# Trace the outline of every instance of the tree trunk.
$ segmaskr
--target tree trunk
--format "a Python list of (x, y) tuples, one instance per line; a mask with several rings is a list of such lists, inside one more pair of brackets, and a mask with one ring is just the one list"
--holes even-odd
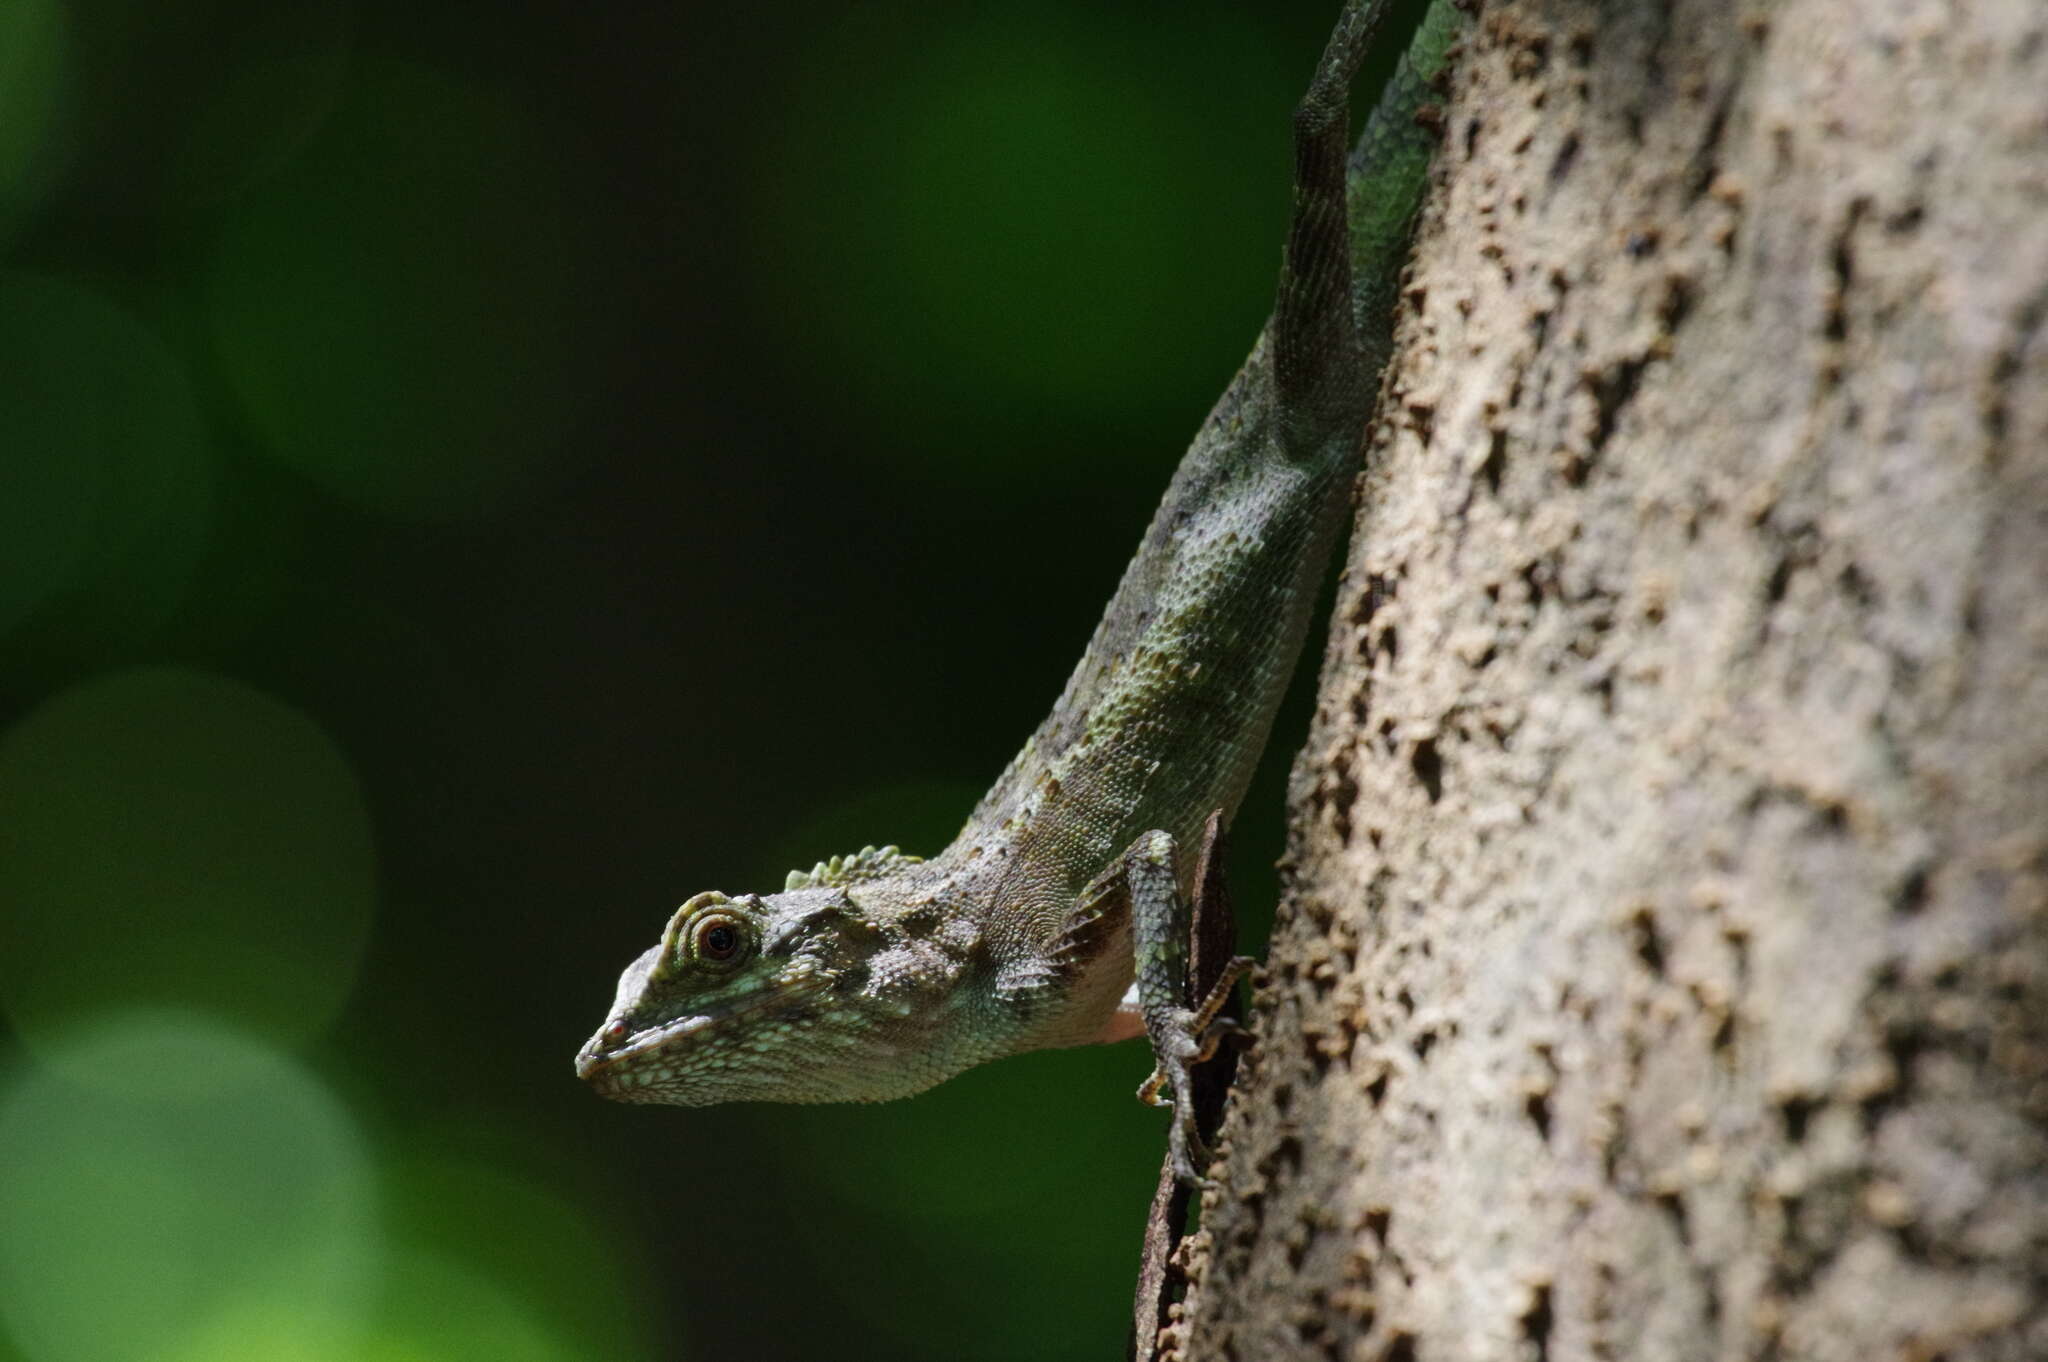
[(2029, 0), (1611, 3), (1492, 2), (1469, 24), (1395, 364), (1330, 636), (1317, 723), (1297, 771), (1289, 884), (1201, 1231), (1178, 1343), (1187, 1359), (2048, 1359), (2048, 306), (2048, 5)]

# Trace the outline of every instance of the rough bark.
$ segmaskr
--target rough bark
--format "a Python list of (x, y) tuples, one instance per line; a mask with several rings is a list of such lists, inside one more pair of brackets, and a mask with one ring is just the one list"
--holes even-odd
[(1395, 367), (1329, 641), (1318, 722), (1297, 771), (1289, 888), (1252, 1020), (1261, 1040), (1234, 1093), (1178, 1343), (1188, 1359), (2048, 1359), (2048, 236), (2048, 6), (2029, 0), (1639, 4), (1490, 3), (1469, 27)]

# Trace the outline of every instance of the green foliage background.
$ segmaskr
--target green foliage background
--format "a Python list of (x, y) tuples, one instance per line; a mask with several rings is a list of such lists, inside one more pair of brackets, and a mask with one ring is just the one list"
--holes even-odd
[[(0, 0), (0, 1359), (1036, 1358), (1116, 1354), (1164, 1123), (1129, 1096), (1148, 1065), (1136, 1046), (1025, 1056), (882, 1108), (633, 1109), (599, 1102), (569, 1072), (621, 969), (690, 892), (773, 886), (787, 869), (876, 841), (935, 851), (1057, 693), (1181, 449), (1265, 316), (1287, 204), (1287, 116), (1335, 5), (659, 6), (344, 3), (340, 0)], [(1241, 898), (1269, 900), (1284, 752), (1239, 820)]]

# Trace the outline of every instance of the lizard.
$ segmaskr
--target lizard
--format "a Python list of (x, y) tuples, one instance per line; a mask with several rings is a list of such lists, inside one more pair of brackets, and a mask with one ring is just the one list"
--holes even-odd
[(911, 1095), (976, 1064), (1023, 1051), (1148, 1034), (1157, 1064), (1140, 1097), (1175, 1109), (1168, 1140), (1175, 1175), (1194, 1186), (1207, 1155), (1194, 1128), (1187, 1073), (1229, 1027), (1216, 1013), (1250, 959), (1239, 956), (1200, 1004), (1186, 996), (1188, 854), (1213, 810), (1228, 818), (1241, 800), (1295, 666), (1356, 474), (1391, 335), (1399, 275), (1435, 138), (1418, 115), (1457, 22), (1448, 0), (1436, 0), (1355, 149), (1348, 149), (1348, 91), (1388, 0), (1348, 0), (1293, 117), (1294, 201), (1272, 317), (1189, 447), (1088, 646), (1053, 708), (943, 850), (926, 860), (888, 845), (822, 861), (770, 893), (698, 892), (671, 914), (657, 942), (623, 970), (607, 1019), (576, 1056), (576, 1072), (606, 1098), (695, 1107), (729, 1101), (877, 1101)]

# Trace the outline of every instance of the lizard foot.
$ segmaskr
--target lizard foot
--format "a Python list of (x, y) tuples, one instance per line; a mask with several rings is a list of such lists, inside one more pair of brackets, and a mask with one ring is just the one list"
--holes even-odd
[[(1188, 1187), (1199, 1186), (1208, 1154), (1201, 1130), (1214, 1128), (1226, 1079), (1197, 1103), (1194, 1070), (1213, 1055), (1222, 1039), (1245, 1032), (1219, 1015), (1237, 982), (1256, 962), (1230, 953), (1230, 916), (1222, 874), (1222, 817), (1220, 811), (1209, 818), (1197, 867), (1193, 900), (1181, 894), (1176, 839), (1162, 830), (1140, 836), (1099, 880), (1103, 892), (1125, 896), (1134, 937), (1135, 993), (1157, 1065), (1137, 1095), (1148, 1104), (1174, 1108), (1169, 1133), (1169, 1164), (1175, 1178)], [(1197, 979), (1208, 985), (1196, 1004)]]
[(1157, 1064), (1137, 1093), (1139, 1100), (1155, 1107), (1172, 1107), (1174, 1114), (1169, 1133), (1169, 1150), (1176, 1177), (1190, 1187), (1198, 1186), (1211, 1154), (1198, 1131), (1190, 1077), (1191, 1068), (1210, 1059), (1225, 1040), (1249, 1039), (1250, 1033), (1233, 1020), (1219, 1015), (1236, 983), (1256, 963), (1251, 957), (1237, 956), (1228, 963), (1200, 1007), (1192, 1010), (1178, 1007), (1153, 1033)]

